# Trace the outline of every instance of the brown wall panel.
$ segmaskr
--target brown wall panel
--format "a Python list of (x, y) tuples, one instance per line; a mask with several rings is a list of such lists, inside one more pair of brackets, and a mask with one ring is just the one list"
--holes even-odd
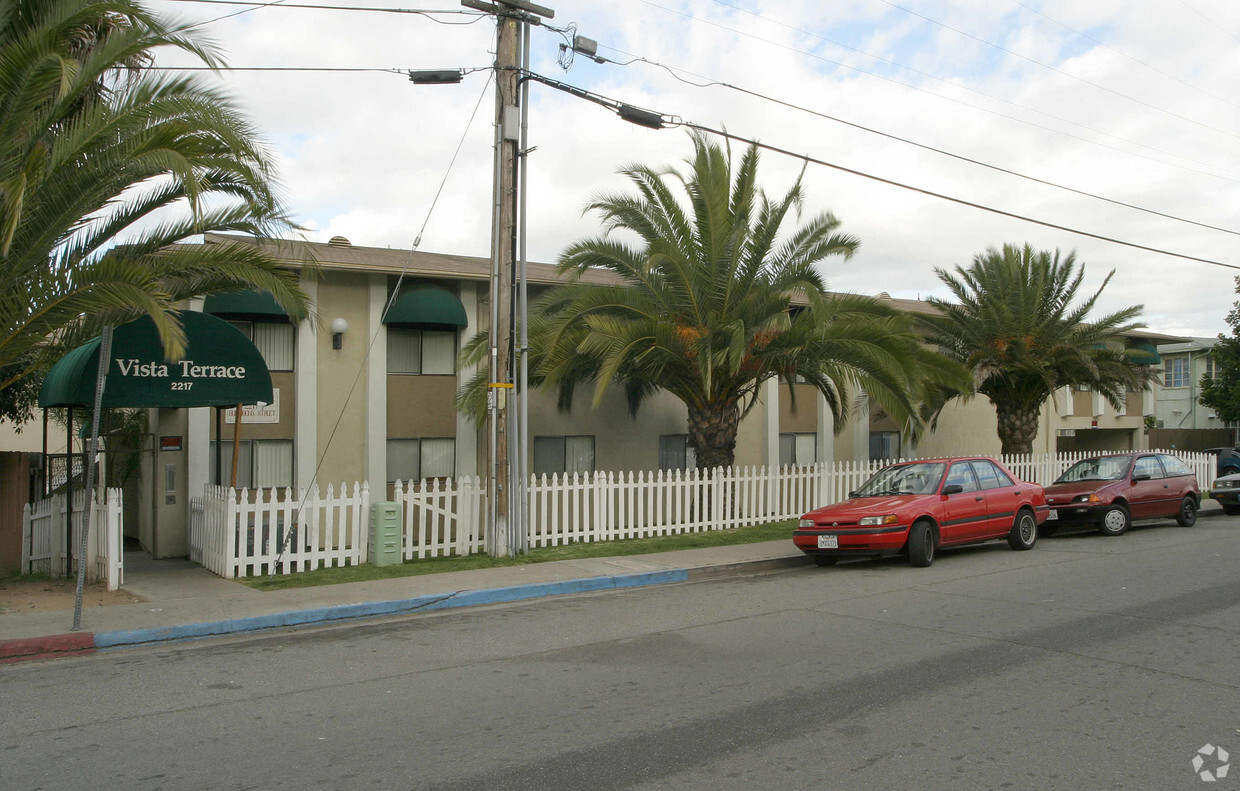
[(452, 437), (456, 435), (456, 415), (454, 405), (456, 386), (456, 376), (420, 375), (388, 375), (387, 426), (387, 436), (395, 438)]

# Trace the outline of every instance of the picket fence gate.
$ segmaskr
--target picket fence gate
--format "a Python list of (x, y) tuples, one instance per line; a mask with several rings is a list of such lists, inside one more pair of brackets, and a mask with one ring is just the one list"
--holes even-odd
[[(66, 551), (67, 494), (59, 493), (27, 504), (23, 507), (21, 574), (44, 574), (56, 578), (67, 576), (75, 571), (68, 562), (69, 554), (76, 554), (81, 540), (81, 528), (85, 518), (86, 492), (80, 489), (73, 493), (72, 516), (73, 520), (72, 553)], [(90, 499), (93, 506), (88, 536), (85, 579), (88, 583), (104, 582), (108, 590), (117, 590), (123, 582), (122, 520), (123, 510), (122, 489), (111, 488)]]
[[(891, 460), (833, 462), (799, 467), (743, 467), (645, 472), (603, 472), (532, 476), (528, 487), (529, 549), (583, 542), (607, 541), (724, 529), (796, 518), (814, 508), (840, 501)], [(366, 482), (327, 488), (326, 496), (317, 489), (228, 489), (212, 486), (191, 502), (190, 558), (223, 577), (285, 574), (366, 562), (371, 490)], [(404, 561), (487, 552), (487, 501), (484, 481), (469, 475), (459, 479), (395, 482), (391, 499), (400, 505)], [(1048, 485), (1072, 464), (1097, 453), (1079, 452), (997, 457), (1021, 480)], [(1215, 456), (1157, 451), (1175, 454), (1192, 467), (1203, 490), (1214, 482)]]

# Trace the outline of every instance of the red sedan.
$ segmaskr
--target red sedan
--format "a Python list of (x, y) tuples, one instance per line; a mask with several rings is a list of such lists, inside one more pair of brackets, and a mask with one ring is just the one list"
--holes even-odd
[(938, 548), (963, 545), (1005, 538), (1013, 549), (1026, 550), (1035, 546), (1039, 525), (1048, 517), (1042, 486), (1020, 481), (1001, 464), (987, 457), (922, 460), (898, 464), (881, 469), (845, 501), (805, 513), (793, 535), (795, 545), (822, 566), (832, 565), (841, 557), (907, 553), (911, 566), (931, 566)]

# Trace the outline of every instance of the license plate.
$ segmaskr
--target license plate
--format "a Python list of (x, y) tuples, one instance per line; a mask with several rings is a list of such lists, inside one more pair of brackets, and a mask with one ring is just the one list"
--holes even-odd
[(1058, 520), (1058, 512), (1052, 509), (1048, 513), (1047, 520)]
[(819, 535), (817, 541), (818, 541), (817, 545), (819, 549), (838, 549), (838, 535), (828, 534), (826, 535)]

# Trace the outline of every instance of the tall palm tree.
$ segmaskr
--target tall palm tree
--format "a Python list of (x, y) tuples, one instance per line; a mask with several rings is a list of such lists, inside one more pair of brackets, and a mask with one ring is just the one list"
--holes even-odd
[[(857, 388), (863, 388), (915, 434), (922, 382), (959, 382), (964, 373), (923, 347), (902, 315), (872, 297), (828, 294), (815, 265), (831, 256), (849, 259), (859, 247), (858, 239), (838, 231), (839, 223), (829, 211), (816, 215), (784, 236), (780, 234), (790, 214), (799, 214), (805, 200), (800, 177), (782, 198), (770, 199), (757, 185), (759, 150), (751, 145), (736, 164), (729, 151), (695, 133), (688, 172), (634, 165), (623, 170), (638, 194), (602, 195), (586, 208), (601, 213), (605, 234), (571, 244), (560, 257), (559, 267), (570, 279), (540, 302), (531, 321), (532, 382), (558, 389), (560, 407), (569, 406), (576, 386), (592, 382), (596, 407), (609, 387), (622, 386), (634, 413), (645, 398), (662, 389), (684, 402), (688, 412), (688, 441), (701, 468), (732, 465), (739, 419), (755, 405), (762, 381), (776, 376), (790, 387), (799, 376), (823, 394), (835, 414), (835, 430), (842, 429)], [(615, 285), (587, 283), (580, 278), (589, 270), (611, 272)], [(486, 346), (475, 338), (472, 356), (480, 358)], [(637, 236), (636, 245), (614, 235), (619, 230)]]
[(0, 393), (37, 374), (56, 350), (91, 326), (149, 315), (156, 323), (170, 358), (183, 351), (184, 336), (172, 312), (179, 300), (215, 290), (250, 287), (269, 291), (294, 319), (306, 316), (311, 306), (294, 273), (279, 268), (276, 262), (249, 244), (176, 245), (207, 230), (271, 234), (291, 227), (272, 186), (272, 162), (229, 99), (194, 78), (164, 76), (141, 69), (159, 48), (171, 48), (196, 55), (209, 65), (218, 64), (213, 52), (182, 29), (164, 23), (135, 0), (0, 0), (0, 372)]
[(928, 297), (939, 313), (923, 317), (930, 341), (973, 372), (975, 387), (963, 390), (944, 389), (937, 394), (939, 408), (952, 398), (985, 395), (997, 410), (997, 430), (1004, 454), (1030, 453), (1037, 434), (1040, 409), (1058, 388), (1082, 385), (1100, 393), (1118, 409), (1130, 388), (1144, 388), (1149, 378), (1148, 369), (1131, 363), (1123, 334), (1142, 325), (1136, 322), (1144, 306), (1136, 305), (1096, 318), (1088, 317), (1115, 271), (1111, 271), (1095, 293), (1079, 299), (1085, 270), (1077, 265), (1074, 252), (1066, 255), (1007, 244), (976, 255), (968, 268), (957, 266), (954, 274), (939, 268), (935, 273), (954, 295), (955, 302)]

